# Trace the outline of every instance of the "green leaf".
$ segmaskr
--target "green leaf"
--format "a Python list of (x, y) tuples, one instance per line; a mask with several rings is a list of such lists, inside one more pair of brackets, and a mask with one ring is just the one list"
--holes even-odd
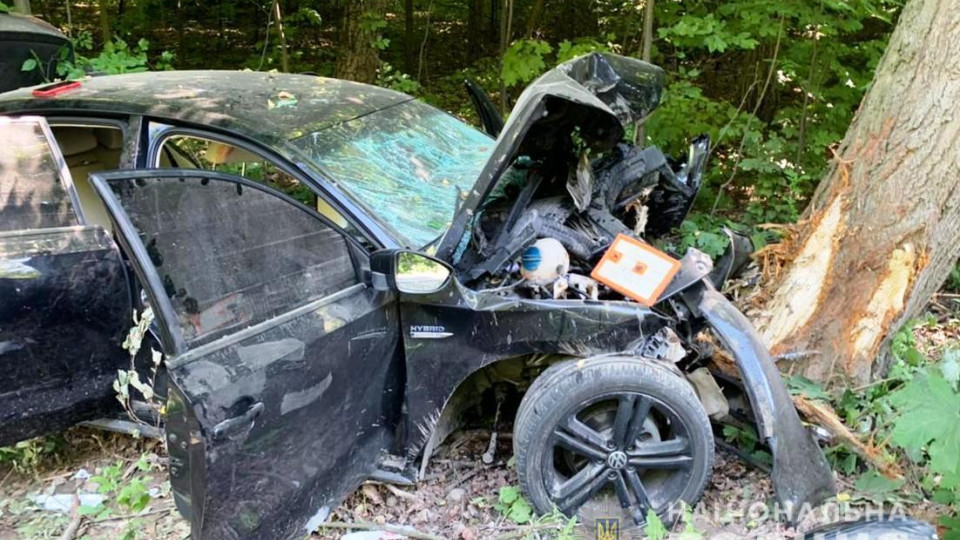
[(885, 496), (889, 495), (897, 491), (903, 485), (903, 481), (892, 480), (885, 477), (874, 470), (870, 470), (859, 477), (855, 484), (856, 491), (865, 497), (876, 502), (884, 500)]
[(505, 505), (510, 505), (520, 497), (520, 493), (517, 487), (511, 486), (502, 486), (499, 491), (499, 502)]
[(507, 517), (518, 524), (523, 524), (529, 522), (532, 516), (532, 508), (528, 502), (523, 498), (518, 498), (511, 506)]
[(815, 399), (829, 401), (830, 397), (820, 384), (800, 375), (796, 375), (787, 378), (787, 385), (791, 393), (795, 395), (804, 395), (811, 399)]
[(935, 473), (954, 476), (960, 474), (960, 396), (953, 389), (950, 383), (935, 369), (929, 369), (916, 377), (890, 396), (890, 401), (901, 414), (896, 418), (891, 435), (892, 442), (905, 449), (919, 451), (925, 447), (930, 459), (930, 468)]
[(954, 390), (956, 391), (958, 387), (958, 381), (960, 381), (960, 349), (952, 348), (947, 350), (943, 353), (940, 365), (941, 373), (945, 380), (950, 383)]
[(35, 70), (38, 66), (38, 61), (34, 58), (29, 58), (24, 61), (21, 67), (21, 71), (27, 72)]
[(707, 36), (704, 40), (704, 43), (710, 52), (724, 52), (727, 47), (727, 42), (717, 34)]
[(960, 540), (960, 517), (954, 516), (941, 516), (939, 520), (939, 524), (947, 529), (943, 537), (943, 540)]
[(516, 84), (529, 82), (545, 70), (546, 66), (544, 56), (552, 51), (553, 47), (548, 43), (544, 41), (529, 39), (521, 39), (512, 43), (503, 56), (503, 66), (500, 75), (507, 86), (512, 86)]
[(651, 509), (649, 509), (646, 516), (646, 522), (643, 529), (645, 536), (650, 540), (662, 540), (666, 538), (668, 534), (668, 532), (665, 526), (656, 513)]

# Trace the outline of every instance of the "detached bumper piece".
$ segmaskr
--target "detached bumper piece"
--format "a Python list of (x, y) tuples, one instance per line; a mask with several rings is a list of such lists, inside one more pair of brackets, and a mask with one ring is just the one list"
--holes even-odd
[(808, 532), (803, 536), (803, 540), (934, 540), (938, 538), (935, 528), (928, 523), (903, 517), (890, 516), (881, 518), (831, 524)]

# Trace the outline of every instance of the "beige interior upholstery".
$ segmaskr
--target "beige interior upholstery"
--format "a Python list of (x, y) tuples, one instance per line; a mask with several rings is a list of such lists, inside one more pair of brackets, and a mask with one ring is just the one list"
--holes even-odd
[(263, 159), (243, 149), (228, 144), (215, 141), (210, 141), (205, 152), (205, 156), (206, 161), (214, 165), (248, 163), (254, 163), (264, 161)]
[(95, 192), (88, 178), (90, 173), (118, 169), (120, 161), (123, 138), (121, 129), (97, 127), (52, 126), (52, 130), (70, 171), (72, 179), (78, 194), (83, 211), (88, 223), (102, 226), (110, 230), (111, 224), (104, 205)]

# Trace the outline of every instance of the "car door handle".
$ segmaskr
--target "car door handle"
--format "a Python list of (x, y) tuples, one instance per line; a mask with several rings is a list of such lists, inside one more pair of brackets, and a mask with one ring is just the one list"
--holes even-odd
[(213, 427), (212, 436), (214, 440), (219, 440), (245, 427), (255, 420), (263, 411), (265, 407), (263, 402), (257, 402), (251, 406), (248, 410), (240, 415), (230, 418), (219, 423)]

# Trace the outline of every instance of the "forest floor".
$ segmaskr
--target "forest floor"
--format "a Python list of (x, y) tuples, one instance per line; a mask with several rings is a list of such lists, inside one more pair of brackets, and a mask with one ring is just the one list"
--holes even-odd
[[(171, 496), (160, 442), (76, 427), (64, 434), (58, 448), (44, 455), (29, 471), (17, 470), (6, 464), (0, 466), (0, 540), (19, 538), (97, 539), (136, 538), (156, 540), (181, 540), (189, 537), (189, 526), (177, 513)], [(462, 540), (522, 538), (555, 538), (561, 521), (545, 519), (519, 525), (509, 519), (497, 503), (502, 488), (517, 485), (515, 470), (508, 463), (512, 445), (509, 436), (500, 436), (498, 460), (485, 466), (480, 459), (487, 446), (489, 432), (471, 431), (457, 434), (437, 452), (428, 469), (426, 479), (414, 488), (367, 484), (358, 489), (330, 516), (330, 523), (350, 524), (347, 529), (322, 528), (312, 538), (337, 539), (351, 532), (355, 524), (408, 526), (423, 536)], [(684, 534), (680, 525), (673, 538), (741, 538), (790, 539), (800, 532), (837, 519), (830, 509), (810, 514), (795, 530), (764, 516), (765, 509), (774, 496), (768, 474), (751, 467), (724, 451), (718, 451), (713, 477)], [(72, 497), (81, 492), (84, 505), (96, 504), (100, 483), (116, 483), (116, 492), (107, 493), (102, 506), (107, 510), (85, 516)], [(379, 535), (358, 530), (349, 539), (366, 540), (403, 537)], [(933, 509), (916, 506), (905, 511), (920, 518), (933, 519)], [(574, 532), (576, 538), (595, 538), (595, 532), (578, 527)], [(643, 537), (641, 530), (621, 530), (622, 539)], [(842, 493), (853, 485), (841, 478)], [(130, 503), (142, 499), (138, 507)]]
[[(25, 538), (182, 540), (189, 537), (189, 524), (176, 512), (167, 477), (167, 462), (161, 442), (76, 426), (63, 434), (21, 443), (13, 450), (0, 447), (0, 540)], [(558, 534), (568, 523), (556, 516), (516, 520), (529, 512), (503, 503), (504, 493), (516, 497), (517, 475), (511, 464), (512, 440), (509, 433), (499, 434), (495, 462), (486, 466), (481, 459), (489, 444), (490, 433), (482, 429), (455, 433), (434, 453), (422, 482), (410, 488), (367, 483), (353, 493), (327, 519), (339, 528), (323, 527), (311, 537), (317, 539), (375, 540), (404, 537), (370, 533), (369, 529), (408, 528), (408, 537), (451, 540), (570, 539)], [(839, 497), (808, 513), (794, 529), (770, 517), (769, 508), (775, 497), (769, 475), (761, 465), (744, 463), (719, 438), (714, 470), (703, 497), (687, 520), (675, 527), (670, 537), (680, 540), (756, 538), (773, 539), (790, 538), (824, 524), (883, 511), (933, 522), (947, 510), (930, 502), (884, 486), (883, 480), (865, 483), (855, 478), (838, 475)], [(960, 324), (956, 306), (939, 305), (936, 300), (931, 305), (928, 324), (918, 325), (913, 331), (919, 354), (933, 359), (946, 345), (960, 343)], [(578, 524), (572, 532), (574, 538), (597, 538), (596, 532)], [(623, 526), (620, 539), (644, 538), (643, 531)]]

